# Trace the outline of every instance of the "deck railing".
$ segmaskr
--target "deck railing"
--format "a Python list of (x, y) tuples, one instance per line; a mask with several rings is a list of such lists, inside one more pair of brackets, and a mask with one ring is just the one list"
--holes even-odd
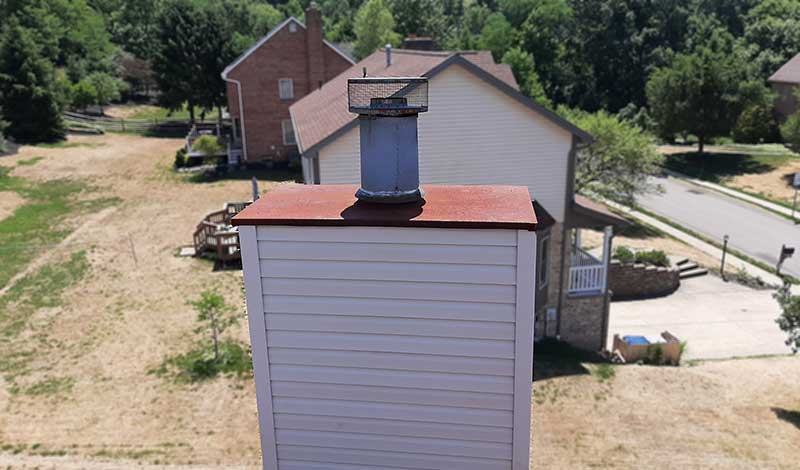
[(569, 293), (583, 293), (600, 292), (604, 291), (606, 282), (606, 267), (604, 263), (590, 254), (581, 249), (577, 249), (573, 252), (571, 260), (572, 262), (569, 272)]

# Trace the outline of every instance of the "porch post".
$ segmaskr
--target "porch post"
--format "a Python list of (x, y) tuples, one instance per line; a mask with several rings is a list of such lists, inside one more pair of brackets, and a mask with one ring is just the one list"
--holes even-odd
[(613, 226), (607, 226), (604, 228), (603, 251), (603, 256), (602, 261), (603, 265), (602, 278), (602, 289), (603, 293), (607, 292), (608, 284), (608, 273), (610, 264), (611, 252), (611, 242), (613, 235)]

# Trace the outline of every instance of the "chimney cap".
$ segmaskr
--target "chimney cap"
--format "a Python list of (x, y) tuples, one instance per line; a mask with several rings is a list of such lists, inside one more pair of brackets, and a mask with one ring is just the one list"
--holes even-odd
[(424, 77), (365, 77), (348, 79), (348, 107), (350, 112), (363, 115), (402, 116), (414, 115), (428, 110), (428, 79)]

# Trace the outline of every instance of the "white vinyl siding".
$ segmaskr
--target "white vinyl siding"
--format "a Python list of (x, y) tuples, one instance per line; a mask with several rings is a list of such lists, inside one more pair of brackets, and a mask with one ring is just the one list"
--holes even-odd
[(288, 100), (294, 98), (294, 94), (293, 81), (291, 78), (283, 78), (278, 80), (279, 86), (279, 98), (283, 100)]
[[(530, 414), (530, 353), (532, 345), (528, 330), (532, 318), (534, 234), (509, 230), (355, 227), (311, 227), (261, 226), (241, 228), (249, 310), (255, 305), (264, 315), (251, 319), (251, 326), (265, 331), (267, 370), (256, 367), (256, 380), (265, 375), (269, 383), (258, 390), (269, 390), (269, 404), (259, 402), (262, 426), (274, 426), (274, 434), (268, 434), (279, 470), (320, 469), (379, 469), (383, 468), (444, 470), (527, 469), (528, 433)], [(515, 436), (515, 417), (523, 425), (524, 435)], [(524, 448), (513, 449), (517, 438), (524, 440)], [(254, 344), (254, 361), (262, 356)]]
[(291, 120), (283, 120), (281, 123), (282, 127), (283, 145), (296, 145), (296, 143), (293, 126)]
[[(572, 134), (492, 86), (459, 65), (453, 65), (430, 80), (429, 111), (419, 115), (419, 138), (420, 178), (422, 184), (491, 184), (528, 186), (532, 194), (558, 222), (564, 219), (569, 154), (572, 142)], [(358, 183), (360, 179), (359, 132), (357, 126), (320, 149), (320, 180), (322, 184)]]

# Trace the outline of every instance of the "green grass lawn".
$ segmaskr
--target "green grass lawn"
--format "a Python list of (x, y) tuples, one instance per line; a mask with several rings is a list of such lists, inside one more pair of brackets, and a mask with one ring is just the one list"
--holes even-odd
[(96, 189), (81, 181), (64, 179), (41, 182), (35, 182), (10, 175), (11, 169), (7, 167), (0, 167), (0, 191), (14, 191), (25, 200), (24, 204), (16, 209), (12, 215), (0, 221), (0, 288), (3, 288), (12, 277), (25, 268), (30, 261), (44, 250), (64, 239), (72, 230), (63, 223), (68, 216), (97, 210), (116, 202), (114, 198), (83, 198), (79, 199), (79, 195), (86, 195)]
[(701, 155), (696, 152), (691, 152), (670, 155), (666, 157), (664, 164), (665, 168), (697, 178), (716, 183), (723, 183), (729, 178), (745, 174), (766, 173), (782, 166), (792, 160), (800, 158), (800, 155), (789, 152), (773, 153), (754, 152), (748, 153), (711, 153), (707, 152)]
[[(177, 119), (188, 120), (190, 116), (188, 108), (185, 104), (180, 110), (172, 111), (162, 107), (143, 107), (131, 116), (131, 119), (162, 120), (171, 119)], [(215, 109), (206, 113), (206, 119), (216, 119), (217, 114), (217, 110)], [(202, 112), (201, 108), (195, 106), (195, 118), (199, 120)]]

